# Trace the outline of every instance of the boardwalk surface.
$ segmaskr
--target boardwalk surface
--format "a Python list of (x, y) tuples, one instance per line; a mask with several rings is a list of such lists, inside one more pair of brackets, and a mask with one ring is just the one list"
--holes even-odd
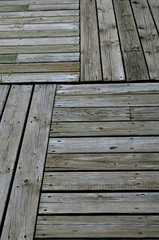
[(159, 27), (159, 0), (44, 0), (0, 0), (0, 74), (1, 78), (0, 91), (0, 240), (55, 240), (118, 239), (135, 240), (147, 239), (152, 240), (159, 239), (159, 81)]

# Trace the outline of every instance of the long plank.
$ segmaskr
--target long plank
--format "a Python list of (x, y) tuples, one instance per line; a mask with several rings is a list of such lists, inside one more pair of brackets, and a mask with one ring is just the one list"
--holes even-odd
[(88, 171), (115, 170), (159, 170), (159, 153), (106, 153), (85, 154), (87, 153), (79, 154), (64, 154), (49, 153), (47, 156), (45, 171), (83, 171), (87, 170)]
[(123, 53), (125, 65), (126, 74), (127, 78), (128, 81), (141, 80), (148, 80), (149, 78), (145, 60), (144, 61), (144, 56), (142, 51), (141, 46), (137, 32), (137, 31), (133, 17), (132, 11), (130, 6), (130, 2), (126, 0), (113, 0), (116, 14), (119, 33), (121, 41), (121, 45)]
[(42, 193), (40, 201), (39, 214), (47, 215), (52, 214), (93, 214), (100, 213), (105, 214), (116, 213), (136, 213), (140, 214), (145, 213), (158, 213), (159, 209), (159, 203), (158, 205), (159, 197), (159, 193), (144, 193), (146, 192), (138, 193), (134, 193), (128, 192), (130, 193)]
[(10, 87), (6, 85), (1, 85), (0, 88), (0, 117), (2, 112), (7, 96), (7, 95), (9, 91)]
[(54, 108), (53, 115), (53, 119), (51, 120), (58, 122), (66, 122), (64, 121), (71, 122), (83, 122), (87, 121), (91, 122), (106, 121), (126, 121), (130, 120), (130, 112), (128, 107), (124, 107), (100, 108), (80, 108), (76, 107), (78, 108)]
[(159, 99), (159, 94), (153, 94), (129, 95), (131, 94), (123, 95), (106, 95), (102, 94), (104, 95), (83, 95), (77, 96), (79, 95), (67, 96), (57, 96), (55, 102), (55, 107), (109, 107), (111, 106), (116, 107), (137, 106), (141, 107), (150, 106), (159, 106), (158, 97)]
[(10, 54), (21, 53), (25, 54), (34, 53), (57, 53), (61, 52), (63, 53), (67, 53), (71, 52), (71, 53), (75, 52), (79, 52), (79, 45), (78, 43), (76, 44), (60, 44), (42, 45), (30, 45), (25, 46), (21, 45), (22, 46), (17, 45), (11, 46), (0, 46), (0, 53), (3, 54)]
[(19, 5), (34, 4), (34, 5), (41, 4), (45, 5), (46, 4), (66, 4), (79, 3), (79, 0), (45, 0), (45, 2), (42, 0), (8, 0), (10, 1), (6, 0), (6, 1), (1, 0), (0, 3), (0, 5), (6, 5), (4, 4), (11, 5), (14, 3), (15, 5)]
[(48, 4), (66, 4), (77, 3), (80, 1), (78, 0), (45, 0), (45, 2), (41, 0), (5, 0), (7, 1), (1, 0), (0, 3), (0, 5), (6, 4), (6, 1), (8, 5), (12, 4), (13, 2), (17, 5), (25, 4), (24, 5), (27, 3), (28, 4), (45, 4), (43, 5)]
[(40, 73), (51, 72), (74, 72), (79, 71), (79, 63), (77, 62), (59, 62), (57, 63), (29, 63), (5, 64), (0, 64), (0, 74), (5, 74), (10, 73), (8, 74), (21, 73), (37, 73), (42, 72)]
[(0, 31), (0, 39), (9, 39), (26, 38), (30, 38), (32, 39), (40, 37), (44, 38), (44, 37), (48, 38), (46, 37), (78, 37), (79, 35), (79, 29), (52, 29), (54, 30), (50, 29), (48, 30), (47, 28), (40, 30), (18, 30), (4, 31)]
[(47, 238), (98, 238), (116, 238), (114, 239), (123, 238), (138, 238), (140, 239), (144, 237), (147, 238), (158, 238), (159, 230), (158, 216), (144, 216), (141, 215), (137, 216), (94, 216), (96, 217), (88, 216), (39, 216), (38, 219), (36, 233), (36, 238), (46, 239)]
[(97, 0), (98, 17), (99, 23), (100, 42), (101, 48), (102, 63), (103, 75), (103, 80), (106, 81), (110, 81), (115, 80), (113, 81), (125, 80), (125, 76), (123, 66), (121, 54), (118, 37), (116, 24), (113, 7), (112, 0), (106, 0), (108, 1), (102, 0)]
[(79, 23), (58, 23), (50, 24), (52, 23), (46, 24), (40, 24), (42, 23), (34, 24), (32, 23), (28, 24), (24, 24), (20, 23), (22, 24), (15, 24), (17, 25), (12, 24), (8, 25), (0, 25), (0, 31), (9, 31), (14, 30), (15, 32), (21, 30), (25, 31), (26, 30), (45, 30), (47, 27), (48, 31), (49, 29), (54, 30), (60, 29), (64, 31), (64, 30), (68, 29), (69, 30), (74, 30), (79, 28)]
[(96, 7), (95, 0), (83, 0), (79, 2), (81, 3), (80, 4), (81, 34), (81, 81), (101, 81), (102, 79), (101, 65), (100, 58), (99, 42), (98, 33)]
[(104, 84), (96, 84), (72, 85), (57, 85), (57, 95), (82, 95), (89, 95), (94, 94), (92, 95), (101, 94), (107, 94), (105, 95), (112, 94), (118, 94), (116, 95), (123, 94), (137, 94), (150, 93), (154, 93), (159, 92), (159, 83), (146, 83), (142, 84), (140, 83), (132, 83), (130, 84), (108, 84), (110, 85)]
[(44, 180), (42, 190), (47, 192), (52, 191), (91, 191), (118, 190), (122, 190), (126, 191), (127, 190), (132, 191), (138, 190), (142, 191), (155, 190), (159, 190), (159, 171), (150, 171), (148, 172), (63, 172), (62, 174), (57, 172), (45, 172), (44, 176)]
[(159, 4), (158, 0), (148, 0), (149, 5), (153, 15), (154, 21), (155, 21), (156, 27), (159, 33), (159, 16), (158, 12)]
[(96, 136), (146, 136), (144, 135), (155, 136), (155, 135), (159, 136), (159, 121), (137, 121), (131, 122), (124, 121), (122, 122), (74, 122), (68, 123), (70, 122), (63, 122), (61, 123), (57, 122), (53, 122), (51, 126), (50, 137), (67, 137)]
[(159, 150), (158, 146), (159, 142), (159, 137), (106, 137), (99, 137), (101, 138), (95, 137), (90, 138), (86, 137), (88, 138), (50, 138), (48, 150), (48, 153), (108, 153), (113, 152), (111, 153), (128, 152), (132, 153), (135, 152), (158, 152)]
[[(62, 11), (43, 11), (27, 12), (10, 12), (0, 13), (0, 18), (4, 19), (13, 18), (22, 18), (22, 20), (23, 22), (23, 18), (40, 17), (52, 17), (63, 16), (67, 16), (74, 15), (79, 16), (79, 11), (77, 10), (66, 10)], [(13, 20), (14, 22), (14, 19)]]
[(20, 83), (31, 83), (36, 82), (34, 83), (41, 82), (77, 82), (79, 81), (79, 72), (61, 72), (57, 73), (55, 72), (53, 73), (34, 73), (30, 74), (28, 73), (24, 74), (24, 73), (19, 74), (3, 75), (1, 77), (2, 82), (7, 83), (15, 83), (13, 82)]
[(79, 16), (72, 13), (72, 11), (71, 11), (68, 13), (73, 15), (67, 16), (61, 16), (45, 17), (25, 17), (23, 18), (19, 17), (15, 18), (1, 19), (0, 23), (6, 25), (11, 24), (26, 24), (33, 23), (31, 24), (48, 23), (78, 23), (79, 21)]
[(0, 45), (5, 46), (15, 46), (19, 45), (23, 46), (23, 45), (27, 46), (34, 45), (53, 45), (57, 44), (61, 45), (66, 44), (78, 44), (79, 42), (79, 37), (66, 37), (62, 38), (37, 38), (29, 39), (31, 38), (21, 39), (6, 39), (0, 40)]
[[(1, 205), (0, 210), (0, 226), (2, 219), (10, 186), (13, 174), (15, 170), (15, 165), (22, 135), (27, 112), (29, 104), (32, 88), (32, 86), (18, 85), (13, 85), (11, 88), (5, 108), (1, 122), (0, 127), (0, 160), (1, 158), (0, 165), (0, 201)], [(7, 92), (7, 87), (4, 88), (4, 93)]]
[(139, 0), (135, 1), (131, 0), (132, 5), (136, 20), (138, 29), (146, 59), (151, 79), (154, 80), (159, 80), (159, 53), (158, 49), (159, 47), (158, 34), (152, 18), (152, 16), (148, 6), (147, 1), (143, 0)]
[[(10, 237), (15, 239), (20, 240), (25, 237), (27, 239), (33, 239), (34, 229), (41, 185), (46, 152), (47, 148), (49, 129), (54, 98), (55, 90), (55, 85), (36, 85), (34, 90), (32, 102), (22, 146), (19, 159), (16, 173), (10, 198), (1, 239), (5, 240)], [(22, 112), (24, 111), (24, 106)]]

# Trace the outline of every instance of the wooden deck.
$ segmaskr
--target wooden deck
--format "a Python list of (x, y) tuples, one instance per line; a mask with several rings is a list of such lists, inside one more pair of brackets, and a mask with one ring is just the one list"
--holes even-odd
[(1, 240), (42, 239), (51, 239), (102, 238), (106, 239), (115, 238), (132, 238), (136, 239), (145, 238), (158, 239), (159, 235), (159, 124), (159, 83), (143, 84), (90, 85), (22, 85), (0, 86), (1, 133), (0, 138), (0, 203)]
[(159, 29), (159, 13), (158, 15), (159, 4), (158, 0), (92, 0), (47, 0), (43, 1), (39, 0), (10, 0), (5, 1), (1, 0), (0, 3), (0, 74), (2, 83), (6, 83), (59, 82), (63, 83), (72, 82), (121, 81), (150, 81), (159, 80), (159, 43), (158, 39)]
[(0, 0), (0, 240), (93, 240), (101, 239), (106, 240), (115, 239), (126, 240), (159, 239), (159, 81), (159, 0), (27, 0)]

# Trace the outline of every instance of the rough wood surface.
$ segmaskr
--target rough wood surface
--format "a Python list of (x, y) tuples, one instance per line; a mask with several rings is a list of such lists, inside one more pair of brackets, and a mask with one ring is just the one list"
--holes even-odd
[[(32, 89), (32, 86), (18, 85), (13, 85), (11, 88), (5, 108), (1, 121), (0, 128), (0, 185), (0, 205), (1, 203), (0, 212), (0, 226), (1, 223), (7, 198), (9, 193), (11, 183), (17, 159), (20, 144), (22, 136), (27, 113), (29, 103)], [(4, 90), (4, 95), (7, 91), (7, 86), (1, 86)]]
[(56, 238), (99, 238), (132, 238), (132, 236), (135, 238), (141, 238), (141, 236), (147, 238), (158, 238), (158, 226), (159, 228), (158, 220), (158, 216), (144, 216), (140, 215), (138, 216), (96, 216), (92, 218), (92, 216), (39, 216), (37, 225), (36, 238), (49, 238), (53, 236)]
[(99, 43), (98, 32), (97, 20), (96, 5), (95, 0), (82, 0), (80, 3), (80, 11), (81, 17), (80, 15), (81, 23), (81, 81), (101, 81), (102, 79), (102, 75), (100, 57)]
[(132, 5), (134, 12), (136, 20), (140, 38), (143, 46), (143, 48), (148, 66), (149, 71), (151, 79), (154, 80), (159, 80), (159, 50), (158, 52), (159, 46), (159, 41), (158, 34), (148, 5), (146, 0), (139, 0), (135, 1), (131, 0)]
[(100, 42), (101, 50), (102, 61), (103, 75), (103, 80), (106, 81), (113, 81), (125, 80), (125, 76), (123, 66), (122, 59), (119, 42), (117, 31), (116, 20), (115, 21), (114, 11), (113, 7), (112, 0), (106, 0), (108, 1), (102, 0), (97, 0), (98, 17), (99, 25)]
[(43, 185), (42, 190), (45, 191), (81, 191), (112, 190), (122, 190), (126, 191), (127, 190), (132, 191), (138, 190), (142, 191), (155, 190), (159, 190), (159, 171), (137, 172), (130, 172), (125, 172), (64, 172), (63, 174), (55, 172), (45, 172)]
[(121, 45), (124, 58), (125, 67), (127, 80), (129, 81), (138, 80), (148, 80), (149, 78), (148, 72), (146, 64), (142, 50), (134, 20), (132, 13), (131, 7), (130, 6), (130, 2), (126, 0), (113, 0), (115, 9), (115, 13), (117, 18), (117, 22), (119, 30), (120, 33), (119, 33), (121, 41)]
[(94, 171), (121, 170), (159, 170), (159, 163), (158, 159), (159, 157), (159, 153), (105, 153), (101, 153), (89, 154), (85, 153), (77, 154), (64, 154), (48, 153), (47, 156), (46, 166), (45, 171), (87, 171)]
[[(20, 154), (16, 173), (10, 198), (7, 212), (3, 229), (1, 239), (4, 240), (10, 238), (19, 240), (24, 239), (33, 239), (39, 197), (43, 173), (45, 159), (47, 147), (51, 116), (54, 98), (55, 90), (55, 85), (36, 85), (34, 90), (32, 103), (29, 114), (23, 141)], [(24, 110), (23, 106), (23, 108), (22, 114)]]
[(40, 203), (39, 214), (47, 215), (52, 214), (83, 214), (81, 213), (90, 214), (103, 213), (107, 214), (114, 213), (136, 213), (140, 214), (145, 213), (158, 213), (159, 209), (159, 203), (158, 205), (159, 197), (159, 193), (149, 193), (145, 192), (137, 193), (139, 192), (133, 193), (127, 193), (42, 193)]

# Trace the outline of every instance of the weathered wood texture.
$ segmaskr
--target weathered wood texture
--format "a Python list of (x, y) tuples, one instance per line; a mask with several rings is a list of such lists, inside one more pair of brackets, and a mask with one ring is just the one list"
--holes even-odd
[[(24, 239), (33, 239), (38, 203), (40, 192), (44, 165), (47, 148), (49, 130), (50, 126), (50, 122), (53, 104), (54, 101), (55, 87), (54, 85), (36, 85), (34, 90), (33, 97), (25, 131), (24, 138), (21, 149), (19, 159), (9, 202), (8, 207), (1, 238), (2, 240), (11, 239), (15, 239), (19, 240)], [(20, 113), (24, 115), (23, 112), (25, 107), (21, 103), (21, 99), (18, 100), (22, 109)], [(14, 143), (14, 148), (18, 145)], [(13, 150), (11, 153), (13, 159)], [(6, 173), (10, 176), (10, 172)], [(15, 137), (17, 142), (16, 136)]]
[[(51, 128), (43, 183), (35, 235), (35, 239), (53, 239), (57, 238), (66, 239), (73, 239), (80, 238), (91, 239), (130, 238), (134, 239), (145, 238), (155, 238), (159, 235), (158, 226), (159, 171), (159, 131), (159, 105), (158, 101), (159, 93), (159, 83), (135, 84), (116, 84), (106, 85), (102, 84), (86, 85), (58, 85), (56, 93), (55, 106), (53, 111)], [(156, 222), (152, 222), (154, 217)]]
[(81, 237), (86, 238), (132, 238), (132, 236), (135, 238), (143, 237), (146, 238), (158, 238), (158, 216), (144, 216), (141, 215), (137, 216), (93, 216), (95, 217), (89, 216), (38, 216), (38, 222), (36, 236), (38, 238), (50, 238), (54, 235), (54, 238), (77, 238)]
[(83, 0), (81, 1), (80, 2), (80, 9), (81, 29), (81, 81), (101, 81), (102, 79), (102, 74), (100, 58), (99, 40), (98, 33), (97, 17), (96, 6), (96, 1), (94, 0)]
[[(4, 211), (11, 183), (17, 160), (19, 148), (23, 132), (24, 126), (31, 94), (32, 86), (18, 85), (12, 85), (7, 101), (0, 125), (0, 205), (1, 203), (0, 211), (0, 224), (1, 226)], [(4, 94), (8, 87), (1, 86), (4, 90)], [(2, 101), (3, 104), (3, 98)]]
[(99, 25), (100, 40), (101, 50), (102, 59), (103, 77), (104, 81), (108, 81), (115, 80), (115, 81), (120, 80), (125, 80), (124, 70), (123, 68), (122, 59), (119, 42), (117, 31), (117, 30), (113, 7), (112, 0), (106, 0), (108, 1), (102, 0), (97, 0), (98, 17)]
[(23, 83), (34, 82), (79, 82), (79, 32), (79, 0), (71, 0), (69, 1), (25, 1), (0, 1), (0, 74), (2, 83), (15, 83), (19, 82)]

